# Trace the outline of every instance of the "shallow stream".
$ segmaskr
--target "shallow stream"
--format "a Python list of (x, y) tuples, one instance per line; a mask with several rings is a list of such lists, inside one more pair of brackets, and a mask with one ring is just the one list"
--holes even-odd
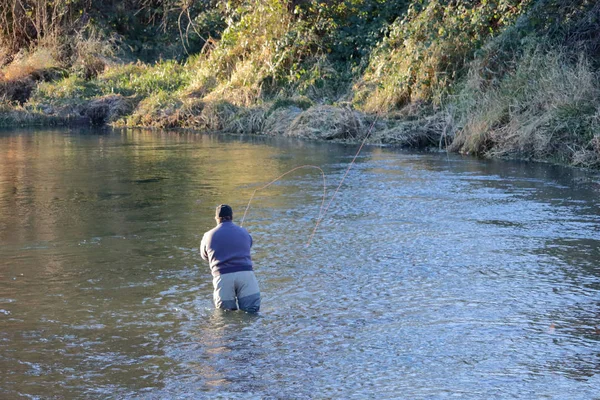
[(232, 204), (238, 223), (254, 189), (299, 165), (312, 164), (324, 169), (330, 197), (357, 150), (357, 146), (278, 139), (156, 132), (52, 130), (0, 132), (0, 398), (54, 398), (185, 399), (207, 398), (258, 399), (362, 398), (383, 399), (498, 398), (599, 399), (600, 390), (600, 177), (594, 173), (540, 164), (479, 160), (440, 153), (414, 153), (374, 146), (364, 148), (307, 248), (306, 244), (318, 218), (323, 194), (322, 178), (317, 169), (301, 169), (256, 194), (243, 224), (254, 237), (253, 260), (264, 300), (260, 315), (213, 311), (211, 277), (197, 250), (203, 232), (213, 227), (214, 207), (220, 203)]

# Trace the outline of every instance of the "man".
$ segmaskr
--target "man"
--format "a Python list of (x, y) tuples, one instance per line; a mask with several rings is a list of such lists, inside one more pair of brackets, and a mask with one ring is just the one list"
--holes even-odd
[(258, 284), (253, 269), (250, 253), (252, 238), (245, 229), (233, 223), (233, 212), (231, 207), (227, 205), (218, 205), (215, 218), (217, 226), (203, 235), (200, 247), (201, 257), (209, 262), (213, 279), (215, 307), (226, 310), (235, 310), (240, 309), (247, 312), (258, 312), (260, 307), (260, 294)]

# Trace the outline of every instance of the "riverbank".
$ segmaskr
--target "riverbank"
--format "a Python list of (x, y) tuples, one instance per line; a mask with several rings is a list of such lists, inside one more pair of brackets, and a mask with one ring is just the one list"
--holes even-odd
[[(289, 137), (313, 140), (356, 142), (363, 141), (368, 134), (367, 142), (392, 145), (409, 148), (446, 148), (453, 140), (451, 116), (441, 113), (400, 117), (388, 114), (368, 114), (346, 106), (316, 105), (308, 106), (292, 100), (277, 102), (245, 109), (226, 102), (199, 104), (187, 110), (165, 109), (158, 115), (146, 115), (134, 114), (140, 100), (117, 95), (109, 95), (86, 101), (58, 106), (42, 104), (33, 109), (27, 106), (7, 107), (0, 110), (0, 127), (58, 126), (99, 126), (130, 127), (154, 129), (190, 129), (204, 132), (246, 134)], [(130, 123), (133, 118), (137, 123)]]
[[(368, 141), (417, 148), (429, 147), (484, 157), (501, 157), (544, 161), (600, 169), (600, 23), (600, 6), (590, 1), (542, 0), (505, 0), (476, 5), (433, 0), (392, 4), (363, 0), (335, 7), (327, 3), (301, 2), (291, 11), (289, 1), (263, 0), (254, 4), (242, 2), (236, 9), (208, 6), (191, 19), (186, 38), (180, 30), (172, 30), (186, 56), (142, 62), (121, 51), (131, 43), (111, 44), (106, 35), (90, 34), (82, 27), (65, 51), (62, 42), (40, 43), (0, 62), (0, 126), (51, 125), (105, 125), (165, 129), (184, 128), (203, 131), (298, 137), (315, 140), (362, 141), (376, 119)], [(201, 49), (193, 52), (189, 39), (190, 25), (203, 40)], [(202, 24), (193, 22), (208, 15), (212, 18), (211, 35), (201, 35)]]

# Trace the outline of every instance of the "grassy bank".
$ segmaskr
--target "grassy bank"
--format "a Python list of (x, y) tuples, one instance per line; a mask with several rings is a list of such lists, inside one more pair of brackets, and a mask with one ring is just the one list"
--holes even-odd
[(431, 0), (386, 2), (361, 0), (334, 2), (262, 0), (257, 2), (207, 3), (200, 8), (179, 8), (179, 13), (163, 14), (163, 39), (170, 36), (179, 46), (179, 55), (169, 44), (170, 57), (131, 62), (137, 56), (122, 49), (131, 47), (126, 36), (112, 41), (109, 26), (73, 27), (77, 34), (66, 50), (41, 39), (6, 56), (0, 71), (0, 125), (87, 124), (166, 128), (185, 128), (253, 134), (279, 135), (328, 140), (361, 140), (377, 117), (370, 141), (414, 147), (434, 147), (486, 157), (506, 157), (539, 160), (596, 168), (600, 167), (600, 84), (598, 76), (600, 52), (600, 5), (587, 0), (504, 0), (481, 2)]

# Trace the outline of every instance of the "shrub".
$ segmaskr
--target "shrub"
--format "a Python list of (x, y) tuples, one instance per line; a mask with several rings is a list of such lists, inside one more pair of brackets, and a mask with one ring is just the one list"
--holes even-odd
[(314, 99), (333, 101), (347, 91), (350, 74), (340, 74), (340, 70), (329, 59), (318, 35), (317, 29), (304, 14), (295, 16), (288, 11), (287, 2), (280, 0), (261, 0), (256, 2), (244, 2), (232, 13), (228, 26), (223, 32), (220, 40), (205, 54), (191, 60), (188, 64), (195, 77), (187, 92), (191, 94), (206, 96), (207, 101), (215, 101), (221, 99), (239, 106), (250, 106), (272, 98), (283, 97), (291, 97), (297, 94), (304, 95)]
[(490, 37), (495, 35), (512, 22), (523, 12), (531, 0), (508, 0), (473, 2), (466, 2), (435, 0), (421, 0), (411, 4), (405, 17), (397, 21), (391, 26), (389, 35), (385, 38), (374, 52), (362, 80), (356, 86), (355, 104), (369, 111), (398, 109), (412, 101), (424, 100), (438, 102), (462, 73), (465, 62)]

